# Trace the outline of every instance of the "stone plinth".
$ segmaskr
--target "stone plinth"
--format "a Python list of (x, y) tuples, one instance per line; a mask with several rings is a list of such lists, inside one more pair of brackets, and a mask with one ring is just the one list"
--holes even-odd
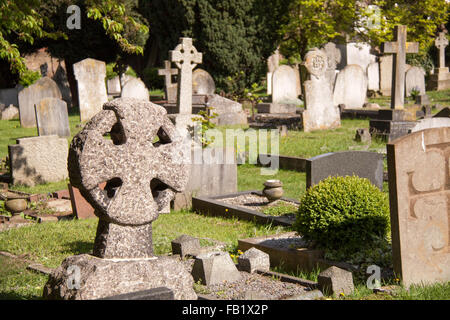
[(450, 88), (450, 75), (449, 68), (437, 68), (439, 69), (435, 69), (435, 74), (431, 75), (427, 84), (430, 90), (435, 90), (439, 91), (442, 90), (446, 90)]
[(175, 259), (167, 257), (162, 257), (145, 259), (127, 260), (115, 259), (117, 260), (102, 259), (86, 254), (66, 258), (60, 267), (53, 272), (44, 288), (43, 297), (47, 299), (68, 300), (88, 300), (99, 299), (132, 292), (162, 287), (166, 287), (174, 291), (175, 300), (190, 300), (198, 298), (193, 289), (193, 279), (187, 267), (181, 262)]

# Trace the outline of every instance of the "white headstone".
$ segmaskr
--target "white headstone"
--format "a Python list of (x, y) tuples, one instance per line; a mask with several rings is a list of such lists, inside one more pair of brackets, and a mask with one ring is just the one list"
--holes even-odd
[(425, 70), (422, 68), (414, 66), (413, 66), (406, 72), (405, 81), (405, 93), (407, 97), (411, 96), (411, 92), (415, 89), (418, 90), (420, 95), (424, 95), (426, 93), (425, 88)]
[(294, 103), (298, 100), (297, 77), (295, 69), (291, 67), (286, 65), (282, 65), (276, 69), (273, 75), (272, 80), (272, 103)]
[(357, 65), (348, 65), (338, 74), (334, 90), (334, 105), (337, 106), (340, 104), (344, 104), (347, 109), (362, 108), (365, 102), (367, 90), (367, 78), (365, 73), (361, 66)]
[(211, 95), (215, 93), (215, 89), (216, 89), (215, 83), (211, 75), (206, 71), (200, 68), (196, 68), (193, 72), (192, 76), (193, 94), (206, 95)]
[(119, 76), (116, 76), (112, 78), (107, 80), (107, 91), (109, 95), (114, 95), (112, 96), (120, 95), (121, 91), (121, 87), (120, 78)]
[(106, 66), (105, 62), (89, 58), (87, 58), (73, 65), (74, 74), (77, 81), (78, 91), (78, 98), (80, 114), (80, 120), (83, 122), (90, 120), (95, 115), (102, 110), (102, 105), (108, 101), (105, 81), (106, 73)]
[(375, 91), (379, 91), (380, 89), (380, 75), (379, 64), (378, 62), (374, 62), (370, 64), (369, 64), (367, 68), (368, 89), (369, 90)]
[(149, 95), (149, 91), (143, 82), (143, 81), (137, 78), (133, 78), (133, 79), (128, 80), (125, 84), (122, 90), (121, 96), (122, 98), (127, 97), (145, 100), (150, 102)]
[(392, 82), (393, 60), (393, 56), (391, 55), (387, 55), (380, 57), (380, 90), (382, 95), (385, 96), (389, 96), (391, 95), (392, 87)]
[(340, 126), (340, 113), (338, 108), (333, 103), (333, 97), (331, 87), (329, 80), (326, 76), (327, 64), (327, 56), (322, 50), (314, 49), (306, 54), (304, 61), (304, 65), (308, 73), (308, 79), (304, 84), (304, 91), (306, 109), (303, 113), (303, 127), (305, 132), (316, 130), (325, 129), (336, 128)]
[(44, 98), (37, 104), (35, 108), (36, 114), (36, 119), (38, 131), (38, 136), (49, 135), (57, 135), (60, 137), (70, 137), (70, 129), (68, 115), (67, 105), (65, 101), (60, 99), (54, 98)]

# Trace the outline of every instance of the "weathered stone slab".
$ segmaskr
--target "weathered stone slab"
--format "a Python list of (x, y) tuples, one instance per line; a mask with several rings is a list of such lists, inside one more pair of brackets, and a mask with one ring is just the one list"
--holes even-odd
[(70, 137), (70, 129), (68, 116), (67, 105), (65, 101), (60, 99), (54, 98), (44, 98), (35, 106), (37, 127), (39, 136), (50, 135), (57, 135), (60, 137)]
[(67, 165), (68, 147), (66, 139), (55, 135), (51, 136), (43, 136), (18, 139), (17, 144), (8, 146), (13, 184), (32, 186), (49, 182), (55, 182), (63, 180), (68, 177)]
[(247, 115), (244, 111), (241, 103), (231, 100), (216, 94), (208, 95), (207, 106), (214, 108), (212, 111), (218, 114), (217, 120), (217, 124), (222, 125), (228, 125), (247, 124)]
[(255, 272), (256, 270), (265, 271), (269, 271), (270, 267), (270, 258), (268, 254), (256, 248), (252, 247), (241, 255), (238, 259), (239, 270), (244, 271), (251, 273)]
[(449, 187), (450, 127), (425, 130), (409, 134), (392, 142), (387, 145), (392, 240), (394, 272), (400, 276), (405, 286), (422, 283), (446, 282), (450, 281), (450, 214), (449, 203), (450, 191)]
[(298, 93), (296, 84), (297, 80), (295, 69), (289, 66), (285, 65), (281, 65), (274, 71), (272, 79), (272, 103), (293, 103), (295, 104), (298, 99)]
[(424, 69), (419, 67), (413, 66), (406, 72), (405, 81), (405, 92), (407, 97), (411, 96), (411, 92), (414, 90), (418, 90), (420, 95), (424, 95), (426, 94), (425, 87), (425, 71)]
[(364, 151), (342, 151), (344, 152), (327, 153), (308, 159), (306, 165), (306, 175), (307, 179), (306, 186), (308, 188), (318, 183), (322, 180), (330, 176), (347, 176), (355, 175), (360, 177), (369, 179), (371, 183), (378, 187), (381, 190), (383, 186), (383, 158), (382, 154)]
[(358, 65), (349, 65), (339, 72), (336, 80), (333, 97), (334, 105), (337, 106), (340, 104), (344, 104), (346, 108), (353, 109), (362, 108), (364, 104), (366, 99), (367, 87), (367, 78), (366, 74), (362, 68)]
[(105, 82), (106, 72), (106, 66), (105, 62), (89, 58), (73, 64), (73, 68), (75, 77), (77, 81), (78, 89), (78, 99), (80, 114), (81, 123), (90, 120), (95, 115), (102, 110), (103, 104), (108, 101)]
[(389, 96), (391, 95), (392, 87), (392, 82), (393, 60), (393, 56), (391, 55), (387, 55), (380, 57), (380, 90), (382, 95), (385, 96)]
[(115, 76), (114, 78), (110, 79), (107, 80), (107, 92), (109, 95), (116, 96), (120, 96), (121, 92), (120, 76)]
[(172, 252), (172, 254), (176, 255), (177, 254), (181, 256), (181, 258), (183, 258), (188, 255), (195, 255), (199, 252), (200, 248), (200, 242), (198, 238), (192, 237), (188, 235), (181, 235), (181, 236), (171, 242)]
[(61, 99), (62, 97), (61, 93), (55, 81), (47, 77), (43, 77), (28, 87), (23, 89), (18, 95), (19, 107), (20, 120), (21, 126), (27, 128), (32, 127), (36, 127), (35, 106), (44, 98), (54, 98)]
[(304, 62), (304, 66), (308, 75), (308, 80), (304, 81), (304, 87), (305, 105), (306, 109), (303, 113), (303, 128), (305, 132), (316, 130), (336, 128), (340, 126), (340, 113), (338, 108), (333, 103), (333, 97), (330, 82), (326, 75), (328, 57), (321, 50), (315, 49), (306, 54)]
[(192, 76), (192, 88), (193, 94), (197, 94), (212, 95), (215, 93), (216, 86), (214, 80), (210, 74), (206, 71), (200, 68), (198, 68), (193, 71)]
[(368, 87), (366, 88), (369, 90), (376, 91), (376, 92), (380, 90), (380, 67), (378, 62), (373, 62), (368, 65), (367, 70)]
[(16, 107), (12, 105), (11, 105), (0, 112), (0, 119), (2, 120), (6, 120), (19, 119), (19, 109)]
[(347, 295), (352, 294), (354, 290), (353, 277), (351, 272), (341, 269), (335, 266), (333, 266), (318, 274), (318, 285), (320, 290), (325, 294), (330, 294), (338, 296), (341, 294)]
[(121, 97), (124, 98), (130, 98), (141, 99), (146, 101), (150, 101), (149, 95), (149, 91), (142, 80), (137, 78), (133, 78), (126, 82), (122, 89)]
[(436, 117), (438, 118), (434, 117), (432, 118), (428, 118), (417, 121), (419, 122), (409, 131), (411, 132), (415, 132), (419, 131), (433, 128), (446, 127), (450, 127), (450, 118), (441, 117), (443, 118)]
[(6, 88), (4, 89), (0, 89), (0, 103), (1, 103), (7, 106), (11, 104), (15, 106), (17, 106), (19, 105), (18, 100), (18, 88)]

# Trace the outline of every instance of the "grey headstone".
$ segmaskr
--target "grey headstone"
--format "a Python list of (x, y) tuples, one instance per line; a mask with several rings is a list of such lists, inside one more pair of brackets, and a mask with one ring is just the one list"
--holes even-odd
[(208, 106), (214, 108), (212, 111), (218, 114), (217, 121), (218, 125), (228, 125), (243, 124), (247, 124), (247, 115), (244, 111), (241, 103), (231, 100), (216, 94), (208, 95), (207, 104)]
[(329, 294), (339, 296), (342, 292), (345, 296), (353, 293), (354, 289), (353, 277), (351, 272), (341, 269), (335, 266), (333, 266), (318, 274), (318, 285), (320, 290), (325, 294)]
[(193, 71), (192, 76), (193, 94), (198, 94), (211, 95), (215, 93), (215, 89), (216, 89), (214, 81), (211, 75), (206, 71), (202, 69), (198, 68)]
[(19, 105), (18, 100), (18, 89), (16, 88), (8, 88), (4, 89), (0, 89), (0, 103), (2, 103), (7, 106), (11, 104), (15, 106), (17, 106)]
[(105, 62), (89, 58), (73, 64), (73, 68), (75, 77), (77, 81), (78, 91), (78, 98), (81, 123), (90, 120), (95, 115), (102, 110), (103, 104), (108, 101), (105, 81), (106, 75), (106, 66)]
[(362, 68), (358, 65), (347, 65), (337, 76), (334, 91), (333, 101), (335, 106), (338, 106), (339, 104), (343, 104), (349, 109), (353, 109), (362, 108), (364, 104), (366, 99), (367, 87), (367, 78), (366, 74)]
[(251, 273), (255, 272), (257, 270), (265, 271), (269, 271), (270, 267), (270, 258), (268, 254), (253, 247), (243, 253), (238, 259), (239, 270), (244, 271)]
[(230, 256), (227, 252), (214, 252), (198, 255), (196, 258), (192, 270), (192, 275), (195, 282), (199, 281), (204, 285), (209, 285), (220, 284), (225, 281), (230, 282), (234, 282), (241, 279), (241, 276)]
[(107, 91), (109, 95), (115, 96), (119, 96), (121, 94), (121, 90), (120, 77), (118, 76), (113, 77), (115, 78), (109, 79), (107, 81)]
[(61, 93), (55, 81), (48, 77), (43, 77), (28, 87), (23, 89), (18, 95), (20, 120), (21, 126), (27, 128), (32, 127), (36, 127), (35, 106), (44, 98), (54, 98), (61, 99), (62, 97)]
[(322, 50), (324, 51), (328, 58), (326, 75), (330, 83), (332, 90), (334, 89), (334, 86), (336, 78), (337, 73), (336, 71), (337, 65), (341, 62), (341, 58), (342, 59), (340, 50), (337, 47), (335, 43), (329, 42), (323, 46)]
[(426, 94), (421, 94), (417, 96), (416, 99), (415, 103), (422, 106), (426, 105), (430, 105), (431, 102), (428, 95)]
[(51, 182), (55, 182), (63, 180), (68, 177), (67, 163), (68, 149), (67, 140), (54, 135), (52, 136), (42, 136), (18, 139), (17, 144), (8, 146), (9, 150), (9, 154), (13, 184), (17, 184), (29, 186)]
[(54, 98), (43, 98), (36, 106), (36, 119), (38, 131), (38, 136), (51, 135), (57, 135), (60, 137), (70, 137), (70, 129), (68, 115), (67, 106), (66, 102), (60, 99)]
[(423, 68), (419, 67), (413, 66), (406, 73), (405, 80), (406, 84), (405, 85), (406, 95), (407, 97), (411, 96), (411, 92), (415, 89), (418, 90), (420, 95), (424, 95), (426, 94), (425, 87), (425, 71)]
[(317, 49), (307, 52), (304, 61), (304, 66), (308, 75), (308, 80), (304, 81), (304, 89), (305, 105), (306, 109), (303, 113), (303, 127), (305, 132), (316, 130), (325, 129), (336, 128), (340, 126), (340, 113), (338, 108), (333, 103), (333, 96), (330, 82), (326, 75), (328, 58), (323, 51)]
[(274, 72), (272, 79), (272, 103), (295, 103), (298, 99), (297, 81), (297, 77), (295, 69), (291, 67), (286, 65), (279, 66)]
[(362, 178), (366, 178), (381, 190), (383, 186), (383, 155), (378, 153), (363, 151), (343, 151), (341, 152), (329, 153), (321, 155), (308, 159), (306, 164), (307, 188), (308, 188), (316, 184), (330, 176), (348, 176), (355, 175)]
[(59, 61), (58, 66), (52, 78), (55, 81), (59, 88), (62, 96), (62, 100), (64, 100), (69, 108), (72, 107), (72, 96), (65, 66), (64, 62)]
[(124, 98), (128, 98), (126, 97), (140, 99), (147, 101), (150, 101), (149, 95), (149, 91), (143, 82), (143, 81), (137, 78), (133, 78), (126, 82), (122, 89), (121, 97)]
[(179, 254), (182, 258), (186, 256), (187, 255), (196, 255), (198, 252), (200, 248), (200, 242), (198, 238), (192, 237), (187, 235), (183, 235), (172, 241), (171, 242), (172, 250), (172, 254)]

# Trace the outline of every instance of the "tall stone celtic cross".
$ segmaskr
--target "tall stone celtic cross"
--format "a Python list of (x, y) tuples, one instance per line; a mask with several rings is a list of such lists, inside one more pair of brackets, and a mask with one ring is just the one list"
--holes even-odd
[(158, 75), (166, 77), (165, 78), (165, 87), (167, 88), (172, 85), (172, 75), (177, 75), (178, 73), (178, 69), (172, 68), (171, 67), (171, 62), (167, 60), (165, 60), (164, 63), (164, 69), (159, 69), (158, 71)]
[[(182, 160), (182, 141), (173, 125), (167, 116), (165, 109), (152, 103), (132, 98), (121, 98), (105, 103), (102, 110), (89, 121), (81, 132), (74, 137), (69, 150), (68, 165), (70, 181), (94, 208), (99, 220), (94, 247), (94, 255), (103, 258), (144, 258), (153, 256), (151, 223), (158, 217), (159, 212), (173, 197), (175, 193), (183, 190), (188, 180), (188, 169)], [(98, 186), (106, 181), (104, 191)]]
[(391, 99), (391, 109), (404, 109), (405, 82), (406, 62), (406, 53), (417, 53), (419, 49), (419, 44), (416, 42), (406, 42), (407, 38), (407, 27), (403, 25), (399, 25), (394, 28), (395, 35), (394, 42), (385, 42), (383, 45), (383, 53), (390, 53), (394, 54), (393, 65), (393, 77)]
[(445, 68), (445, 48), (448, 46), (449, 42), (444, 32), (440, 32), (439, 35), (439, 37), (435, 39), (435, 45), (439, 50), (439, 69)]
[(202, 53), (199, 53), (193, 45), (191, 38), (180, 38), (180, 44), (177, 45), (174, 50), (169, 51), (169, 59), (176, 64), (177, 68), (180, 70), (178, 78), (178, 89), (177, 104), (180, 114), (192, 114), (192, 71), (196, 65), (202, 62)]

